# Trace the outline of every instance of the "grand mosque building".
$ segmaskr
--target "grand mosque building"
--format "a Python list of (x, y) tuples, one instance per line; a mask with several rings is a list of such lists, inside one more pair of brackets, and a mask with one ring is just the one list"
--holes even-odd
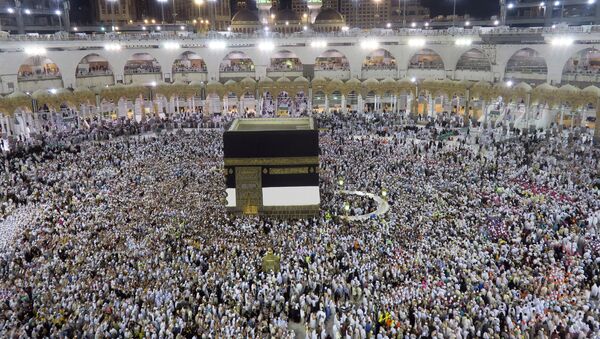
[(259, 14), (244, 9), (234, 15), (227, 31), (196, 34), (160, 31), (159, 25), (144, 26), (144, 32), (122, 32), (117, 35), (82, 35), (39, 37), (4, 36), (0, 53), (0, 108), (2, 135), (6, 145), (13, 139), (41, 128), (43, 119), (67, 119), (71, 116), (135, 119), (145, 119), (150, 116), (167, 117), (186, 112), (200, 112), (208, 116), (233, 113), (248, 114), (299, 115), (306, 112), (359, 112), (378, 111), (427, 115), (455, 113), (467, 119), (495, 122), (507, 121), (518, 127), (578, 126), (595, 129), (600, 95), (600, 26), (528, 28), (508, 28), (492, 23), (487, 27), (463, 27), (444, 30), (422, 29), (390, 29), (364, 30), (348, 29), (342, 15), (332, 8), (321, 8), (303, 17), (290, 10), (264, 11), (259, 5)]

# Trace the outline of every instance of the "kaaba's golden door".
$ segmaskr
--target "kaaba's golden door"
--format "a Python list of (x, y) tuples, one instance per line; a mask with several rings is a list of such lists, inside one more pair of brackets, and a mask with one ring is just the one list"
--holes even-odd
[(257, 167), (235, 167), (236, 195), (236, 203), (242, 210), (244, 214), (258, 214), (259, 208), (262, 204), (262, 194), (261, 171), (261, 167), (257, 166)]

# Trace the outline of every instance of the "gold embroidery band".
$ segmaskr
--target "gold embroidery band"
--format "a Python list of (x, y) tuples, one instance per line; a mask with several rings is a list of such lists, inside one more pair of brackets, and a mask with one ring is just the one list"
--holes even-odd
[(269, 170), (269, 174), (277, 175), (298, 174), (308, 174), (309, 172), (309, 168), (307, 167), (291, 167), (287, 168), (270, 168)]
[(269, 166), (290, 165), (319, 165), (319, 156), (313, 156), (311, 157), (282, 157), (260, 158), (224, 158), (224, 166), (256, 166), (265, 165)]

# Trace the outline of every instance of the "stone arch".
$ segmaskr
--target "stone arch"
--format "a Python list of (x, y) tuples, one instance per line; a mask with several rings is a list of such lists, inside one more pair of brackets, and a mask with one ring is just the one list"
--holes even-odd
[(408, 69), (417, 69), (440, 70), (444, 70), (445, 68), (444, 62), (442, 58), (438, 53), (431, 49), (427, 48), (418, 51), (414, 54), (409, 61)]
[(342, 53), (336, 49), (329, 49), (318, 56), (315, 60), (315, 70), (350, 70), (350, 65), (347, 57)]
[(392, 70), (396, 71), (398, 67), (396, 60), (392, 53), (385, 49), (381, 48), (373, 51), (369, 53), (363, 61), (362, 68), (363, 71), (368, 70)]
[(76, 71), (75, 75), (76, 79), (76, 86), (79, 87), (83, 86), (88, 87), (100, 87), (108, 85), (113, 85), (114, 83), (113, 69), (108, 59), (96, 53), (92, 53), (83, 57), (76, 66)]
[(522, 48), (515, 52), (509, 59), (506, 64), (505, 71), (505, 78), (509, 79), (514, 78), (518, 80), (538, 80), (545, 83), (545, 77), (547, 77), (548, 69), (546, 61), (542, 55), (537, 51), (531, 48)]
[(17, 77), (17, 82), (22, 92), (33, 92), (38, 89), (59, 88), (63, 88), (63, 81), (61, 72), (56, 63), (49, 58), (43, 55), (37, 55), (27, 58), (19, 67)]
[(472, 48), (461, 55), (456, 65), (456, 70), (480, 71), (484, 71), (491, 72), (491, 63), (488, 57), (480, 50), (476, 48)]
[(201, 56), (196, 53), (192, 51), (185, 51), (178, 56), (174, 61), (172, 65), (172, 73), (203, 73), (207, 72), (207, 68), (205, 60)]
[(578, 51), (571, 56), (563, 66), (562, 73), (561, 82), (582, 84), (581, 85), (592, 83), (597, 83), (600, 79), (600, 50), (593, 48), (586, 48)]
[(129, 57), (125, 64), (124, 69), (124, 74), (134, 74), (157, 73), (161, 73), (161, 65), (155, 57), (150, 54), (145, 52), (135, 53)]
[(254, 72), (255, 68), (254, 61), (245, 53), (241, 51), (232, 51), (227, 54), (222, 60), (220, 64), (219, 71), (222, 72)]
[(302, 71), (303, 65), (300, 60), (296, 53), (292, 52), (288, 50), (280, 50), (271, 56), (269, 66), (269, 70), (274, 71)]

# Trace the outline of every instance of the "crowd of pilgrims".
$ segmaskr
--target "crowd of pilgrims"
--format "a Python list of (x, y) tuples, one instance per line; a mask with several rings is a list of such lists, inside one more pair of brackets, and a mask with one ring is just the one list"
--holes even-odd
[[(108, 127), (88, 138), (83, 131), (61, 143), (45, 143), (18, 154), (4, 154), (1, 182), (2, 201), (0, 232), (0, 337), (159, 338), (418, 338), (579, 338), (600, 336), (599, 241), (600, 200), (598, 182), (599, 150), (577, 134), (566, 137), (549, 134), (514, 134), (507, 138), (500, 129), (449, 133), (441, 128), (450, 124), (438, 120), (421, 129), (405, 120), (379, 115), (319, 116), (322, 213), (312, 219), (286, 220), (228, 215), (225, 210), (221, 128), (175, 130), (171, 133), (143, 134), (135, 126), (115, 135)], [(339, 207), (350, 200), (353, 209), (373, 210), (369, 199), (351, 199), (338, 192), (343, 177), (343, 189), (379, 193), (386, 189), (390, 210), (386, 215), (359, 222), (346, 222)], [(262, 259), (270, 249), (281, 259), (279, 272), (262, 272)]]

